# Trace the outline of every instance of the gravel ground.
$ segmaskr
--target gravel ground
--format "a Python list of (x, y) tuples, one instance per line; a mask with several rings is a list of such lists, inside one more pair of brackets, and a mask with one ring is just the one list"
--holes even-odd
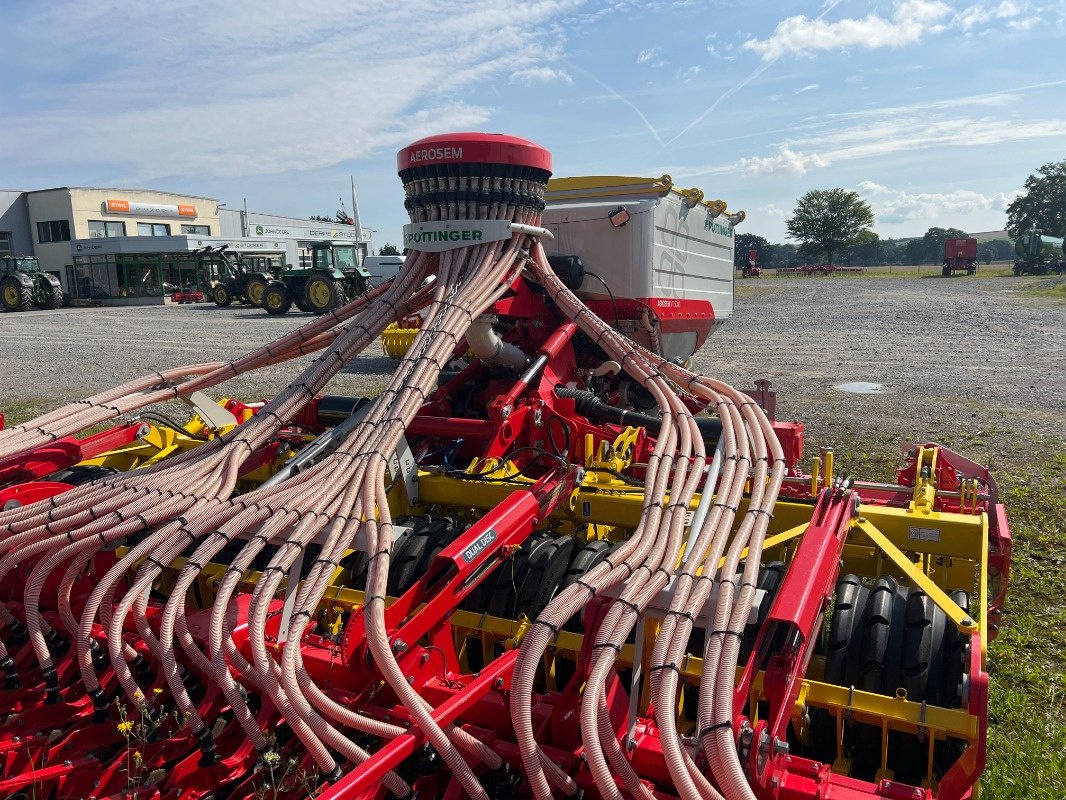
[[(735, 318), (718, 329), (693, 361), (698, 371), (719, 376), (744, 389), (760, 377), (769, 378), (778, 394), (778, 417), (804, 420), (809, 442), (824, 446), (852, 440), (892, 444), (908, 439), (964, 445), (968, 455), (993, 461), (1021, 459), (1027, 448), (1046, 446), (1049, 435), (1061, 443), (1066, 424), (1066, 358), (1066, 302), (1025, 292), (1049, 280), (1016, 278), (789, 278), (737, 281)], [(835, 384), (861, 380), (884, 385), (881, 394), (851, 394), (833, 388)]]
[[(1039, 279), (849, 278), (768, 278), (737, 282), (736, 317), (719, 327), (693, 361), (698, 370), (748, 388), (757, 377), (769, 377), (778, 393), (778, 415), (807, 422), (809, 442), (825, 446), (859, 435), (893, 443), (909, 437), (978, 444), (973, 456), (1014, 457), (1049, 434), (1059, 436), (1066, 427), (1066, 356), (1061, 345), (1066, 326), (1066, 303), (1018, 291), (1041, 283)], [(272, 317), (257, 309), (201, 305), (74, 309), (0, 314), (0, 409), (14, 405), (41, 410), (159, 368), (235, 357), (312, 319), (308, 313)], [(394, 367), (376, 344), (333, 381), (329, 391), (360, 395), (380, 388)], [(284, 386), (296, 371), (297, 361), (241, 377), (224, 386), (224, 394), (246, 397), (268, 396)], [(871, 381), (885, 386), (882, 394), (847, 394), (832, 387), (846, 381)]]

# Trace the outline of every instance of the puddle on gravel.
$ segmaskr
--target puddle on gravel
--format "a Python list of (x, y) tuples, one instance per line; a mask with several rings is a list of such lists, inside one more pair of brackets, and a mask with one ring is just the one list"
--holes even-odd
[(847, 393), (864, 394), (875, 394), (883, 392), (884, 388), (881, 384), (872, 382), (857, 381), (836, 384), (833, 388)]

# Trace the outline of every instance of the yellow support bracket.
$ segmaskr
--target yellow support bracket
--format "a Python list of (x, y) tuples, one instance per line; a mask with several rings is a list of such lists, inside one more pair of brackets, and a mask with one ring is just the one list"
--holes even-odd
[(978, 630), (978, 625), (969, 615), (968, 611), (960, 607), (915, 564), (873, 524), (864, 517), (859, 517), (851, 523), (863, 532), (906, 576), (941, 608), (962, 633), (972, 633)]
[[(911, 502), (909, 506), (910, 513), (928, 513), (933, 510), (936, 493), (935, 481), (936, 471), (937, 449), (933, 448), (919, 447), (915, 472), (915, 484)], [(924, 474), (928, 472), (928, 477)]]

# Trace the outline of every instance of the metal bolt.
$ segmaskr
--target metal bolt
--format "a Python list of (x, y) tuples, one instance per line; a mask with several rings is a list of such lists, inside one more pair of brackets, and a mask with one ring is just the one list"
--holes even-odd
[(504, 685), (504, 681), (502, 677), (497, 677), (494, 682), (494, 689), (502, 689)]
[(394, 640), (392, 648), (394, 652), (399, 653), (405, 651), (407, 648), (407, 644), (401, 639), (398, 638)]
[(780, 756), (789, 754), (789, 746), (786, 740), (782, 740), (775, 737), (773, 741), (773, 748), (774, 754)]

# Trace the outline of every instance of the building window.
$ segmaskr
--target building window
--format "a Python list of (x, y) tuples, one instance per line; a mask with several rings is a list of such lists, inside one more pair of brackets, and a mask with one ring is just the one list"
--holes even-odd
[(70, 235), (69, 222), (65, 220), (37, 222), (38, 242), (43, 243), (70, 241)]
[(10, 255), (12, 252), (12, 232), (0, 231), (0, 255)]
[(181, 230), (182, 234), (205, 236), (210, 236), (210, 225), (199, 225), (181, 224)]
[(88, 222), (89, 234), (89, 238), (101, 238), (122, 237), (126, 236), (125, 223), (121, 221), (105, 221), (91, 220)]
[(139, 236), (170, 236), (170, 224), (148, 223), (144, 223), (138, 222), (137, 227)]

